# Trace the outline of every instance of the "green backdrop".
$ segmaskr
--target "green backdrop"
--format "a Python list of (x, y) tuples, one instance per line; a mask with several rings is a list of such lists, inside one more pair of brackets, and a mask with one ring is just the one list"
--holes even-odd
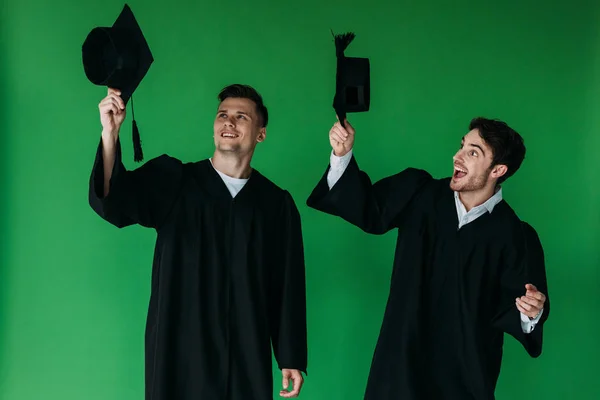
[[(387, 296), (395, 235), (369, 236), (343, 222), (305, 207), (305, 200), (327, 165), (329, 154), (328, 131), (335, 118), (331, 105), (334, 90), (335, 58), (330, 29), (358, 33), (346, 55), (371, 58), (372, 111), (349, 116), (357, 131), (355, 154), (361, 165), (375, 180), (410, 166), (425, 168), (439, 178), (451, 173), (451, 159), (473, 115), (503, 118), (523, 134), (529, 151), (521, 171), (505, 184), (505, 196), (518, 213), (537, 229), (545, 248), (553, 312), (546, 326), (544, 354), (538, 359), (532, 359), (509, 337), (497, 392), (498, 399), (532, 398), (559, 399), (591, 399), (598, 396), (597, 361), (600, 357), (598, 309), (599, 293), (600, 189), (598, 183), (600, 135), (600, 5), (593, 1), (477, 1), (375, 0), (352, 6), (350, 1), (250, 2), (134, 1), (130, 3), (157, 59), (135, 96), (136, 114), (147, 159), (166, 152), (187, 162), (212, 155), (212, 124), (219, 88), (237, 81), (255, 86), (264, 96), (271, 115), (266, 142), (259, 146), (253, 165), (293, 194), (303, 219), (307, 267), (309, 342), (309, 372), (301, 398), (313, 400), (361, 399)], [(0, 398), (10, 400), (143, 399), (143, 331), (147, 307), (154, 232), (136, 226), (119, 231), (96, 216), (87, 204), (87, 182), (100, 132), (97, 105), (106, 91), (87, 82), (81, 64), (81, 44), (91, 27), (112, 24), (124, 4), (114, 0), (100, 2), (3, 0), (0, 9), (0, 178), (0, 263)], [(126, 166), (133, 167), (129, 116), (123, 129)], [(277, 392), (281, 376), (274, 370)]]

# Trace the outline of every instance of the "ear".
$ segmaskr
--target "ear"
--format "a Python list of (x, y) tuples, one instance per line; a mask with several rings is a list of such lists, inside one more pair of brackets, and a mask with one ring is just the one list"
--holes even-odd
[(267, 128), (263, 127), (261, 129), (260, 127), (259, 133), (257, 137), (257, 142), (263, 142), (266, 138), (266, 129)]
[(491, 171), (490, 176), (491, 178), (498, 179), (507, 173), (508, 169), (506, 165), (502, 164), (501, 164), (494, 166)]

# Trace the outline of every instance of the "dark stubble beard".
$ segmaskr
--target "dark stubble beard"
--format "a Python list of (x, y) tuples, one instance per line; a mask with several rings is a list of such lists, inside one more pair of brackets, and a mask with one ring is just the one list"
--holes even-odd
[(450, 186), (452, 190), (459, 192), (464, 192), (475, 191), (480, 190), (485, 187), (488, 182), (489, 176), (489, 170), (478, 176), (471, 176), (465, 183), (461, 183), (460, 186), (455, 185), (451, 180)]

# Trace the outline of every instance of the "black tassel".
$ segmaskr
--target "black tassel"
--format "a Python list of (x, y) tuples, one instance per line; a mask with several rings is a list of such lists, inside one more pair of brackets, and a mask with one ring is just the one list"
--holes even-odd
[(134, 151), (134, 162), (141, 162), (143, 159), (143, 154), (139, 132), (135, 118), (133, 102), (133, 95), (131, 98), (132, 118), (133, 122), (132, 123), (132, 135)]
[(356, 35), (352, 32), (342, 34), (334, 35), (336, 49), (336, 53), (337, 57), (343, 57), (345, 49), (347, 48), (350, 43), (354, 40), (355, 36)]
[(143, 161), (143, 154), (139, 132), (136, 121), (134, 120), (133, 119), (132, 128), (132, 134), (134, 150), (134, 160), (135, 162), (139, 162)]
[[(337, 64), (337, 69), (336, 73), (338, 82), (343, 73), (344, 66), (344, 59), (345, 57), (344, 52), (348, 46), (355, 38), (355, 34), (351, 32), (336, 35), (332, 32), (334, 38), (336, 50)], [(336, 95), (334, 101), (334, 109), (341, 125), (345, 128), (346, 111), (344, 105), (344, 99), (341, 99), (343, 88), (339, 87), (336, 90)]]

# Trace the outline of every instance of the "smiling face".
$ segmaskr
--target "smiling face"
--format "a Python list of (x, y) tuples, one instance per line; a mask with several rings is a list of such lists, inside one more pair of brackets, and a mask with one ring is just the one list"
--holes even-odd
[(240, 155), (248, 154), (253, 152), (258, 142), (262, 142), (266, 136), (266, 128), (261, 126), (260, 116), (256, 113), (256, 105), (252, 100), (245, 98), (228, 97), (220, 103), (214, 123), (214, 137), (216, 150), (223, 153), (234, 153)]
[(451, 189), (458, 192), (473, 192), (486, 190), (495, 187), (497, 179), (506, 172), (506, 166), (502, 165), (492, 166), (493, 156), (492, 150), (481, 137), (477, 129), (473, 129), (462, 139), (460, 148), (453, 158), (454, 164), (454, 172), (450, 184)]

